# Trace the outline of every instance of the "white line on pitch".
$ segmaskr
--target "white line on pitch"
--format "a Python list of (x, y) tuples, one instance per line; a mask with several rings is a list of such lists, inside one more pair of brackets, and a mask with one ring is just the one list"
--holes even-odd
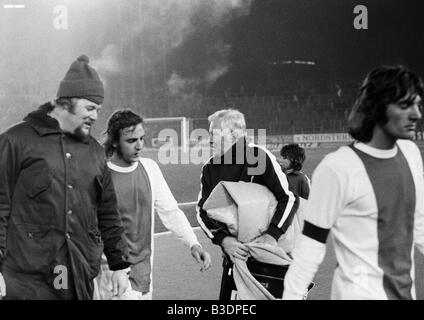
[(178, 203), (179, 207), (180, 206), (192, 205), (197, 204), (197, 201), (194, 201), (192, 202)]
[[(160, 236), (172, 234), (172, 232), (170, 231), (166, 231), (164, 232), (156, 233), (153, 235), (157, 236)], [(200, 229), (200, 227), (194, 227), (191, 229), (195, 230)]]
[(25, 7), (25, 5), (18, 5), (6, 4), (8, 5), (3, 5), (3, 8), (8, 9), (24, 9)]

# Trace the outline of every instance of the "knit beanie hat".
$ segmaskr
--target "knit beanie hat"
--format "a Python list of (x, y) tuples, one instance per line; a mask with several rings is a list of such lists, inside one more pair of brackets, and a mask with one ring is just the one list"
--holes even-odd
[(65, 97), (69, 98), (72, 97), (83, 98), (91, 101), (97, 104), (102, 104), (104, 97), (104, 87), (96, 71), (88, 65), (90, 59), (85, 55), (81, 55), (78, 59), (71, 64), (70, 68), (61, 82), (57, 94), (58, 98)]

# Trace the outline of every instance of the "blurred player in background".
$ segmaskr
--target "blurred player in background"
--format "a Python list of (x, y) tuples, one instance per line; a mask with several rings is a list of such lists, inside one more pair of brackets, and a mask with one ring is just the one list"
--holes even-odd
[(278, 159), (280, 164), (283, 171), (286, 175), (289, 183), (289, 189), (296, 194), (304, 199), (308, 199), (309, 195), (310, 187), (310, 180), (302, 170), (303, 164), (305, 160), (305, 150), (297, 144), (289, 144), (281, 147), (280, 154), (281, 158)]
[(338, 265), (334, 273), (331, 295), (332, 299), (415, 299), (414, 274), (414, 244), (424, 254), (423, 167), (420, 151), (412, 140), (415, 135), (416, 126), (422, 115), (423, 82), (417, 75), (401, 67), (380, 67), (370, 72), (360, 88), (348, 121), (349, 134), (356, 140), (351, 146), (344, 146), (326, 156), (314, 171), (310, 196), (304, 212), (305, 222), (302, 235), (296, 244), (293, 254), (294, 260), (290, 266), (285, 279), (284, 299), (301, 299), (324, 257), (327, 237), (331, 229)]

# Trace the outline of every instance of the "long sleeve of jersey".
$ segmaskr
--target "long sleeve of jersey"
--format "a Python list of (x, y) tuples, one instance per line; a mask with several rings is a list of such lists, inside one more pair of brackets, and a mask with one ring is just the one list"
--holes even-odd
[(416, 181), (417, 188), (416, 197), (415, 225), (414, 236), (414, 241), (416, 246), (423, 255), (424, 253), (424, 178), (422, 157), (418, 148), (415, 148), (416, 168), (416, 173), (414, 177)]
[(158, 165), (154, 162), (155, 176), (156, 180), (152, 182), (155, 186), (156, 197), (155, 204), (155, 208), (164, 226), (174, 234), (184, 244), (190, 248), (194, 245), (200, 245), (186, 216), (183, 211), (179, 209), (178, 205)]
[(283, 299), (302, 299), (307, 289), (325, 256), (326, 240), (329, 232), (343, 209), (346, 196), (345, 179), (342, 174), (335, 170), (332, 164), (327, 161), (323, 161), (317, 168), (313, 176), (313, 182), (309, 199), (304, 212), (305, 218), (305, 222), (302, 234), (297, 242), (293, 251), (293, 260), (285, 277)]

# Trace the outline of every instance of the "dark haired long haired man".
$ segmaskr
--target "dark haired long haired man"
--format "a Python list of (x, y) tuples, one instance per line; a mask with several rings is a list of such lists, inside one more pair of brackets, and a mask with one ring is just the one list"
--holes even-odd
[(338, 265), (334, 273), (331, 295), (332, 299), (415, 299), (414, 272), (414, 245), (424, 254), (423, 164), (419, 149), (412, 140), (415, 134), (416, 125), (422, 114), (423, 82), (418, 76), (402, 67), (380, 67), (370, 72), (360, 88), (348, 121), (349, 134), (356, 140), (352, 145), (342, 147), (325, 157), (315, 170), (309, 200), (304, 211), (305, 221), (303, 232), (293, 251), (294, 260), (286, 274), (284, 299), (301, 299), (324, 257), (327, 235), (331, 229)]
[[(211, 257), (201, 246), (186, 217), (180, 209), (167, 184), (157, 163), (151, 159), (142, 157), (145, 132), (143, 119), (130, 110), (121, 110), (116, 112), (110, 117), (106, 133), (105, 150), (108, 160), (107, 164), (110, 169), (118, 200), (118, 208), (122, 215), (124, 223), (126, 237), (129, 244), (131, 268), (129, 273), (130, 285), (123, 295), (116, 299), (129, 300), (151, 300), (153, 288), (152, 276), (154, 241), (153, 233), (154, 221), (154, 212), (156, 211), (163, 224), (189, 248), (194, 259), (201, 264), (201, 271), (209, 269), (211, 262)], [(99, 289), (97, 299), (115, 299), (108, 289), (110, 285), (110, 272), (107, 265), (103, 265), (101, 274), (97, 279)]]
[(289, 185), (289, 189), (300, 197), (308, 200), (310, 188), (310, 181), (306, 174), (302, 170), (305, 159), (305, 150), (297, 144), (293, 143), (293, 144), (284, 145), (280, 151), (280, 158), (278, 158), (282, 171), (286, 174)]
[(2, 153), (0, 163), (0, 295), (8, 299), (91, 299), (94, 291), (94, 279), (100, 270), (101, 254), (104, 249), (110, 268), (114, 271), (112, 283), (115, 294), (122, 294), (130, 284), (125, 269), (130, 265), (126, 260), (128, 249), (120, 216), (116, 208), (116, 197), (102, 147), (89, 133), (96, 119), (104, 97), (103, 85), (96, 71), (90, 66), (88, 57), (83, 55), (73, 62), (60, 85), (54, 102), (45, 104), (25, 117), (24, 121), (10, 128), (0, 135), (0, 147)]

